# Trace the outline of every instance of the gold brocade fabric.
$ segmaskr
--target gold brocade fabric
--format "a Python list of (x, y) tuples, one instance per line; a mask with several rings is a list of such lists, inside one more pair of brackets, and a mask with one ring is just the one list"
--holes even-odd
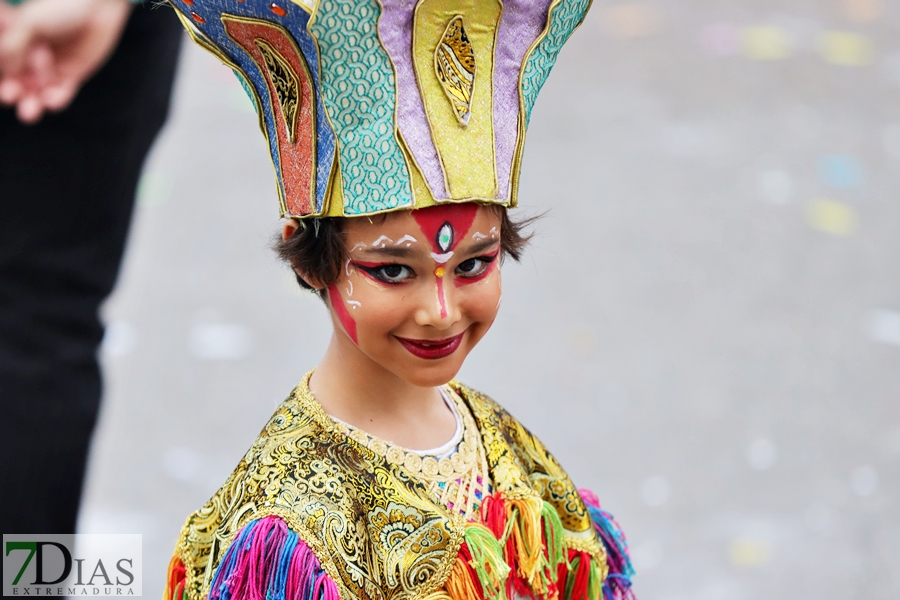
[[(343, 432), (308, 392), (309, 373), (275, 413), (227, 481), (205, 506), (190, 516), (183, 527), (175, 552), (186, 568), (185, 592), (191, 600), (205, 599), (217, 565), (240, 528), (252, 520), (277, 515), (311, 548), (330, 577), (336, 582), (342, 599), (413, 600), (423, 598), (442, 587), (454, 564), (465, 529), (465, 518), (442, 505), (427, 483), (407, 471), (405, 466), (367, 448)], [(567, 545), (605, 563), (605, 553), (574, 485), (541, 443), (490, 398), (453, 381), (449, 385), (464, 403), (476, 425), (493, 489), (511, 498), (541, 497), (555, 506), (564, 525)]]
[(440, 504), (470, 520), (475, 519), (482, 498), (490, 493), (489, 473), (484, 447), (481, 442), (478, 428), (465, 402), (451, 387), (445, 386), (444, 392), (453, 404), (462, 426), (462, 435), (455, 450), (446, 457), (428, 456), (390, 443), (340, 421), (334, 419), (336, 427), (355, 441), (383, 457), (391, 464), (401, 466), (411, 475), (423, 482), (434, 497), (439, 498)]

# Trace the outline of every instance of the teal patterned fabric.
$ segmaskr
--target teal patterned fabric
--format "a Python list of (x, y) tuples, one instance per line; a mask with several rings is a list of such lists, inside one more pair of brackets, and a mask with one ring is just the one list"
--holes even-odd
[(375, 0), (322, 0), (309, 29), (318, 38), (321, 55), (322, 90), (323, 99), (338, 139), (344, 191), (344, 214), (349, 216), (413, 206), (409, 172), (401, 149), (395, 136), (394, 114), (396, 101), (396, 88), (394, 72), (389, 57), (378, 41), (377, 22), (381, 12), (380, 4)]
[(525, 107), (526, 125), (530, 122), (531, 111), (541, 88), (545, 82), (553, 66), (562, 47), (574, 31), (582, 23), (592, 0), (561, 0), (551, 9), (551, 13), (548, 19), (549, 24), (546, 35), (528, 57), (522, 77), (522, 93)]

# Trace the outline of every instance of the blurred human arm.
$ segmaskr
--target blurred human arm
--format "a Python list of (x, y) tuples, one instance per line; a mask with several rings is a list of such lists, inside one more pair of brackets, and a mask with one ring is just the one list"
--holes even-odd
[(117, 45), (133, 6), (129, 0), (28, 0), (19, 6), (9, 6), (0, 1), (0, 103), (16, 107), (18, 118), (25, 123), (33, 123), (39, 120), (45, 112), (62, 110), (70, 104), (83, 84), (105, 63)]

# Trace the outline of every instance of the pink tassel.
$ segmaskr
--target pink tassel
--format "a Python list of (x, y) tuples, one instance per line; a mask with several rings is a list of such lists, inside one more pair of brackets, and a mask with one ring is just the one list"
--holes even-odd
[(210, 588), (209, 600), (339, 600), (337, 585), (323, 570), (319, 561), (312, 551), (280, 518), (271, 516), (247, 524), (236, 536), (217, 569)]

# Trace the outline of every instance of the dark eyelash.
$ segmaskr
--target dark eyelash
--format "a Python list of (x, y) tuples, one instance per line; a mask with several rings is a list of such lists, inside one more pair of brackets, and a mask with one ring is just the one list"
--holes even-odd
[(400, 281), (392, 281), (383, 278), (381, 274), (383, 269), (390, 266), (398, 266), (411, 270), (410, 268), (404, 265), (399, 265), (395, 263), (390, 263), (374, 266), (367, 266), (356, 263), (353, 265), (361, 269), (377, 280), (387, 285), (399, 285), (405, 282)]
[(499, 256), (499, 252), (495, 252), (494, 254), (490, 255), (486, 255), (469, 258), (461, 262), (467, 262), (471, 260), (480, 260), (488, 264), (492, 263)]

